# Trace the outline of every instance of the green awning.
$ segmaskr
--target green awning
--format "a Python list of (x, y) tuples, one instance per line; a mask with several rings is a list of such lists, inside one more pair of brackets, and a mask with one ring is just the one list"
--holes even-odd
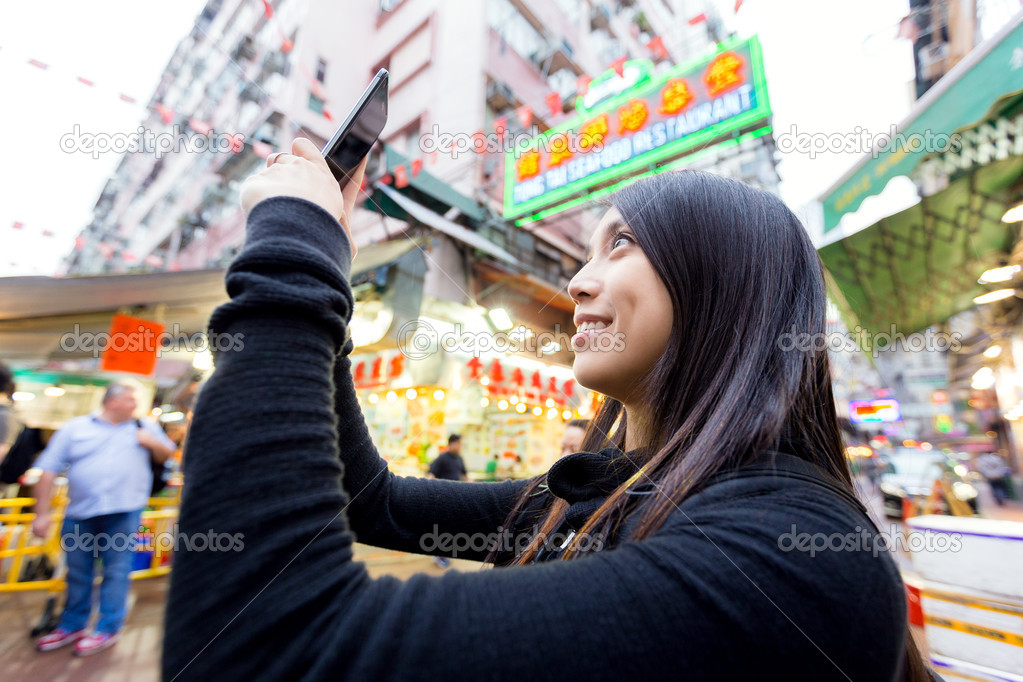
[[(1023, 90), (1023, 13), (995, 36), (976, 48), (917, 102), (909, 116), (896, 128), (906, 141), (934, 139), (936, 135), (948, 135), (983, 118), (995, 101), (1006, 94)], [(844, 214), (856, 211), (866, 198), (880, 194), (893, 177), (910, 174), (923, 158), (935, 150), (924, 147), (910, 152), (905, 144), (890, 146), (874, 155), (867, 154), (837, 183), (820, 198), (823, 205), (825, 232), (836, 227)]]
[[(428, 208), (436, 213), (443, 215), (451, 208), (455, 208), (474, 220), (480, 221), (485, 219), (484, 211), (476, 202), (460, 193), (445, 182), (434, 176), (423, 168), (413, 175), (409, 159), (384, 143), (383, 148), (387, 174), (394, 176), (396, 168), (404, 165), (408, 185), (397, 190), (419, 204)], [(377, 190), (373, 192), (364, 204), (365, 208), (402, 220), (408, 220), (409, 214), (385, 194)]]
[(905, 335), (923, 330), (973, 306), (973, 298), (991, 289), (976, 283), (983, 271), (1003, 264), (1015, 243), (1018, 226), (1000, 222), (1006, 211), (1020, 201), (1014, 187), (1023, 174), (1023, 156), (1013, 156), (986, 166), (951, 183), (945, 190), (921, 199), (920, 203), (845, 238), (818, 249), (830, 277), (829, 286), (850, 330), (859, 326), (873, 333), (891, 333), (891, 327)]

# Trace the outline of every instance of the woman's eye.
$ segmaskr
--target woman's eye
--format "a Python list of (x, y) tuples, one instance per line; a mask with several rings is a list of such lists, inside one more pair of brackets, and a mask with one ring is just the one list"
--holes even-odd
[(613, 250), (624, 244), (628, 244), (632, 242), (632, 237), (624, 233), (620, 233), (613, 238), (611, 248)]

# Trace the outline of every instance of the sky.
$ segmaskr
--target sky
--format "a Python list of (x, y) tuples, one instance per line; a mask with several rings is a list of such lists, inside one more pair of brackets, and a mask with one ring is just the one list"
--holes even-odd
[[(109, 134), (134, 131), (145, 114), (143, 108), (178, 41), (188, 33), (205, 0), (157, 3), (146, 0), (110, 0), (100, 3), (38, 1), (0, 4), (0, 83), (6, 104), (0, 108), (0, 130), (5, 131), (0, 177), (0, 275), (53, 275), (89, 218), (101, 188), (116, 166), (117, 156), (111, 152), (96, 158), (80, 152), (65, 152), (60, 143), (75, 131)], [(834, 0), (745, 0), (738, 14), (731, 15), (734, 0), (706, 0), (715, 3), (741, 35), (758, 34), (761, 38), (776, 135), (846, 133), (858, 128), (882, 134), (906, 116), (911, 107), (912, 53), (909, 41), (896, 39), (898, 21), (909, 10), (906, 0), (863, 0), (857, 3), (839, 3)], [(856, 162), (863, 153), (851, 150), (812, 157), (800, 152), (779, 153), (782, 197), (796, 210), (815, 199)], [(119, 100), (122, 92), (139, 100), (134, 106)], [(45, 71), (27, 63), (30, 58), (50, 65)], [(91, 88), (78, 81), (79, 76), (95, 83)]]

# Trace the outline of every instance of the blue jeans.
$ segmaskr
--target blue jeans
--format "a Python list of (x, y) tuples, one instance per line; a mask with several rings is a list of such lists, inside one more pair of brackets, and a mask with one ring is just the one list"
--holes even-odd
[(118, 633), (124, 621), (130, 584), (130, 574), (133, 563), (134, 534), (138, 532), (141, 510), (104, 515), (85, 519), (64, 519), (60, 544), (65, 553), (67, 562), (67, 599), (59, 627), (69, 631), (79, 630), (86, 627), (92, 612), (92, 595), (96, 559), (102, 560), (103, 575), (100, 591), (100, 616), (96, 626), (96, 632)]

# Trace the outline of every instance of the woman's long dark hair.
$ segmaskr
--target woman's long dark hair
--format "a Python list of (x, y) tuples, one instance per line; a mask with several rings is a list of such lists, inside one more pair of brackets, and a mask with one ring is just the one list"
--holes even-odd
[[(613, 539), (627, 513), (640, 515), (630, 538), (638, 540), (651, 536), (681, 503), (720, 472), (734, 471), (784, 442), (787, 451), (818, 466), (834, 483), (853, 491), (840, 437), (825, 344), (813, 342), (826, 334), (826, 289), (821, 262), (799, 219), (775, 196), (737, 181), (698, 171), (666, 172), (637, 182), (611, 195), (610, 204), (618, 210), (670, 294), (673, 311), (672, 331), (666, 349), (642, 384), (647, 419), (642, 432), (646, 441), (639, 473), (614, 491), (579, 531), (577, 538), (600, 536)], [(627, 420), (621, 401), (606, 398), (587, 433), (582, 450), (595, 451), (612, 444), (624, 449)], [(568, 503), (554, 498), (532, 543), (512, 563), (527, 564), (562, 523)], [(907, 638), (906, 680), (929, 679), (911, 638)], [(638, 497), (626, 493), (638, 480), (651, 484), (662, 494), (643, 496), (639, 508), (629, 507)], [(543, 481), (543, 475), (534, 481), (505, 525), (509, 526)], [(581, 552), (573, 543), (561, 557), (569, 560)]]

